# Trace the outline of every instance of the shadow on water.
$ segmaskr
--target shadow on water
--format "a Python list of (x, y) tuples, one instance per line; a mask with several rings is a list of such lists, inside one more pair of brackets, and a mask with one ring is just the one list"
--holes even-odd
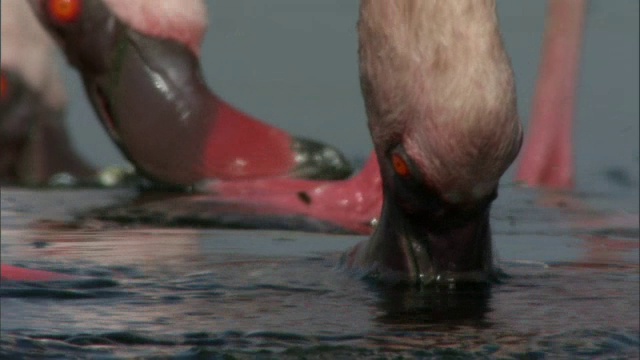
[(489, 310), (490, 292), (490, 287), (483, 284), (467, 284), (459, 285), (455, 288), (435, 287), (420, 289), (404, 286), (386, 286), (379, 284), (373, 284), (370, 290), (376, 293), (380, 299), (377, 305), (382, 314), (374, 318), (376, 322), (392, 328), (417, 330), (431, 327), (440, 324), (450, 327), (465, 325), (477, 327), (486, 327), (485, 316)]

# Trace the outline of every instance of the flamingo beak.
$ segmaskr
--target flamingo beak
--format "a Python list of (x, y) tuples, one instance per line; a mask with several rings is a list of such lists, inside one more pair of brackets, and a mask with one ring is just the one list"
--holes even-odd
[(494, 277), (491, 234), (489, 220), (491, 198), (481, 201), (471, 210), (452, 208), (435, 212), (431, 211), (407, 212), (399, 202), (387, 197), (383, 209), (383, 214), (372, 238), (372, 242), (380, 244), (398, 244), (399, 250), (389, 252), (393, 255), (381, 257), (388, 263), (383, 267), (396, 270), (407, 275), (409, 279), (421, 285), (442, 284), (449, 285), (465, 283), (490, 283)]
[(434, 282), (438, 283), (469, 282), (486, 282), (490, 280), (492, 260), (491, 239), (489, 221), (489, 213), (488, 209), (472, 219), (468, 220), (463, 224), (442, 229), (425, 228), (424, 226), (418, 228), (415, 224), (410, 224), (405, 235), (412, 246), (414, 276), (424, 283)]

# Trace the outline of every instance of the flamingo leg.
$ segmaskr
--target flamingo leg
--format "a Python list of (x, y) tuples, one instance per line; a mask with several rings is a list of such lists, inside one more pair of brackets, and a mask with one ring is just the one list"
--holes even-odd
[(575, 170), (572, 133), (575, 108), (576, 90), (578, 81), (580, 57), (587, 4), (585, 0), (550, 0), (548, 4), (546, 25), (539, 76), (534, 97), (532, 115), (529, 124), (529, 134), (525, 142), (515, 180), (534, 187), (539, 186), (557, 189), (569, 189), (575, 186)]

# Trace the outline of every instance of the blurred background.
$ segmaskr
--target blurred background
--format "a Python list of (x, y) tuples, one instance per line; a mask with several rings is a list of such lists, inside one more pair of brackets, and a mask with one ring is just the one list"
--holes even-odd
[[(358, 0), (207, 0), (209, 12), (209, 30), (203, 43), (202, 66), (209, 86), (223, 98), (248, 113), (297, 135), (318, 139), (337, 146), (351, 158), (365, 158), (372, 148), (358, 82), (356, 21), (358, 17)], [(637, 189), (639, 161), (639, 2), (635, 0), (599, 1), (589, 3), (577, 106), (575, 145), (577, 155), (578, 189), (604, 191), (603, 187), (620, 186)], [(536, 78), (544, 25), (545, 1), (513, 0), (499, 0), (498, 5), (503, 35), (516, 75), (520, 114), (526, 127)], [(70, 97), (67, 123), (74, 145), (93, 164), (101, 167), (126, 162), (104, 132), (86, 98), (78, 75), (67, 66), (65, 74)], [(504, 180), (512, 181), (513, 166)]]

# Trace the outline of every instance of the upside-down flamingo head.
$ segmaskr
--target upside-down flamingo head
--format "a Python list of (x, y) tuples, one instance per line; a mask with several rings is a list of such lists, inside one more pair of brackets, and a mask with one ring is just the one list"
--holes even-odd
[(380, 221), (369, 243), (351, 253), (351, 260), (354, 264), (371, 268), (375, 273), (399, 273), (410, 279), (426, 283), (442, 281), (486, 280), (492, 274), (492, 255), (489, 222), (490, 205), (496, 197), (499, 178), (515, 158), (520, 147), (522, 132), (517, 113), (514, 83), (510, 62), (503, 48), (493, 2), (472, 0), (451, 2), (385, 2), (363, 1), (359, 20), (361, 82), (371, 132), (380, 167), (383, 182), (384, 202)]
[(282, 130), (256, 120), (227, 104), (210, 91), (205, 82), (200, 67), (200, 45), (207, 26), (207, 10), (203, 0), (172, 0), (154, 1), (132, 0), (29, 0), (40, 20), (63, 48), (68, 60), (81, 74), (89, 97), (103, 125), (112, 139), (142, 174), (156, 181), (179, 185), (189, 185), (208, 178), (230, 179), (281, 176), (308, 178), (342, 178), (350, 175), (351, 169), (344, 157), (331, 147), (310, 140), (294, 138)]
[[(130, 160), (144, 173), (150, 168), (150, 177), (155, 178), (153, 166), (147, 165), (149, 158), (161, 158), (166, 155), (157, 149), (145, 149), (143, 139), (155, 133), (159, 138), (175, 129), (167, 129), (163, 123), (188, 111), (174, 113), (161, 106), (150, 91), (145, 91), (145, 74), (158, 78), (156, 88), (161, 88), (164, 74), (154, 73), (154, 63), (176, 52), (173, 74), (178, 85), (188, 77), (180, 74), (186, 68), (193, 68), (197, 60), (200, 44), (206, 28), (206, 8), (202, 1), (164, 1), (160, 2), (111, 0), (29, 0), (34, 13), (63, 51), (69, 63), (80, 71), (89, 99), (109, 136)], [(125, 103), (122, 99), (138, 103), (152, 114), (151, 109), (157, 108), (167, 114), (167, 118), (137, 116), (138, 121), (130, 121), (118, 110), (125, 107), (132, 111), (131, 103)], [(138, 88), (127, 85), (126, 77), (142, 87)], [(161, 147), (172, 148), (171, 144), (164, 143)], [(168, 91), (164, 91), (165, 98), (172, 96)], [(140, 100), (146, 98), (152, 98), (148, 103)], [(160, 39), (156, 43), (149, 39)]]
[[(152, 2), (148, 1), (98, 0), (29, 0), (32, 10), (63, 51), (69, 63), (80, 71), (88, 97), (105, 129), (115, 143), (143, 174), (149, 168), (149, 177), (156, 177), (154, 166), (148, 166), (148, 159), (164, 157), (162, 150), (145, 150), (143, 146), (136, 147), (141, 138), (151, 138), (154, 133), (161, 139), (163, 132), (171, 132), (162, 125), (164, 119), (151, 116), (147, 118), (138, 116), (139, 122), (125, 121), (119, 108), (126, 107), (128, 111), (135, 111), (130, 103), (126, 104), (121, 99), (129, 99), (149, 109), (159, 108), (158, 104), (142, 103), (139, 99), (153, 96), (130, 86), (122, 86), (122, 78), (133, 76), (125, 72), (127, 68), (136, 67), (134, 73), (143, 78), (145, 73), (153, 73), (152, 66), (146, 66), (147, 62), (153, 62), (155, 57), (166, 55), (161, 46), (150, 49), (152, 56), (146, 59), (139, 56), (146, 50), (136, 51), (145, 46), (153, 47), (155, 43), (144, 40), (155, 36), (178, 48), (180, 52), (189, 53), (185, 59), (195, 62), (206, 26), (206, 10), (202, 1), (187, 1), (179, 6), (177, 1)], [(174, 72), (178, 73), (189, 64), (177, 60)], [(173, 148), (172, 144), (157, 141), (160, 148)], [(160, 109), (170, 115), (176, 115), (165, 109)], [(131, 41), (132, 34), (140, 42)], [(155, 130), (151, 125), (152, 120), (156, 122)], [(140, 84), (145, 80), (134, 79)]]

